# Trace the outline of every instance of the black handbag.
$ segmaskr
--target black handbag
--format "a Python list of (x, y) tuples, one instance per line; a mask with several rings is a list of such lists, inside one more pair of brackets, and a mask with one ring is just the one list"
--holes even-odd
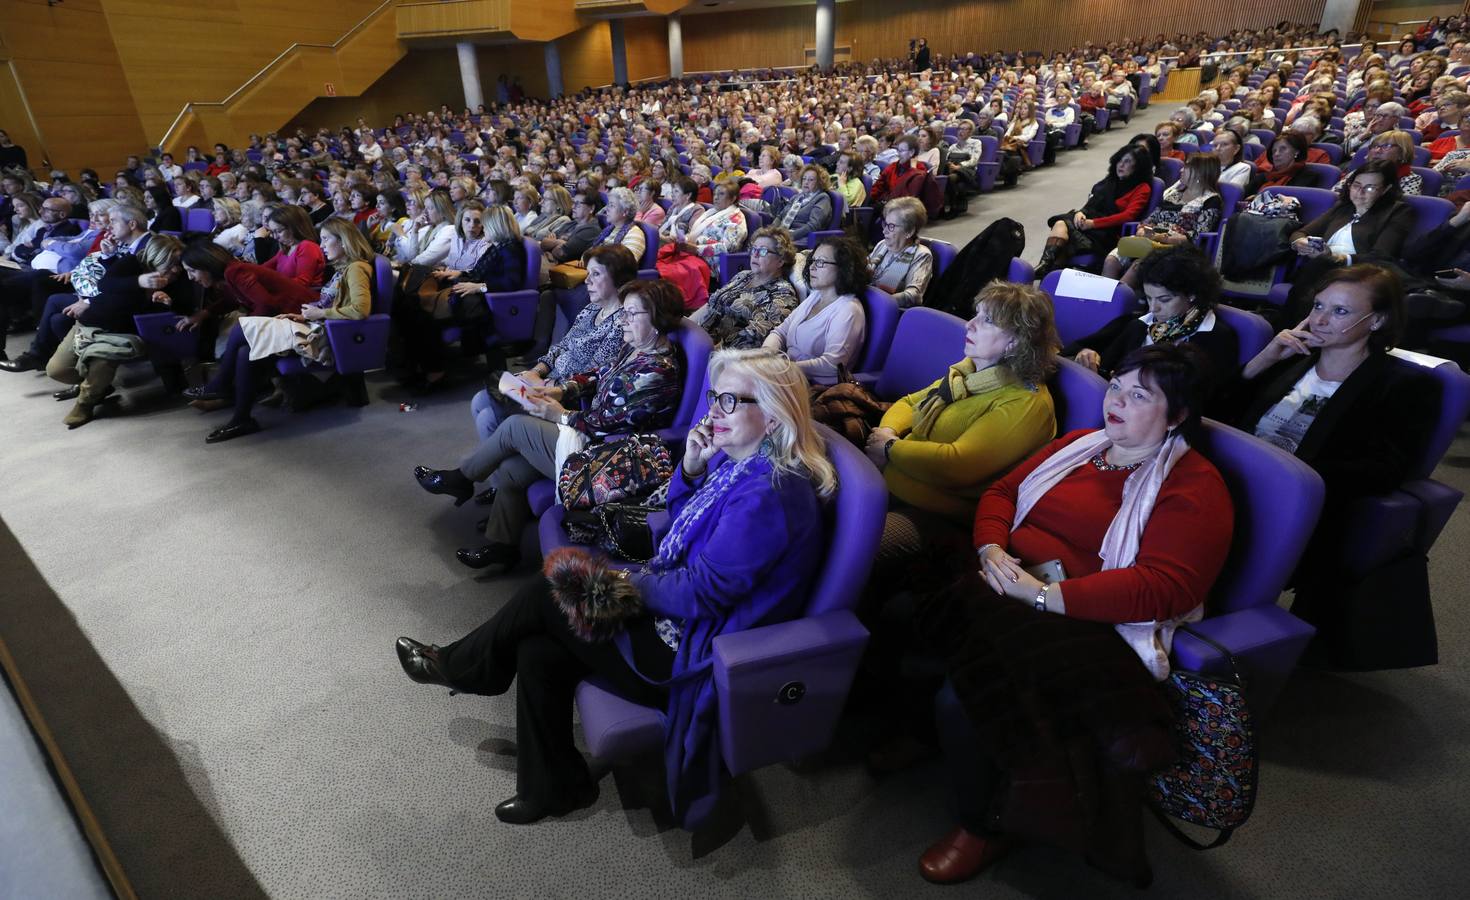
[(617, 503), (608, 503), (588, 509), (566, 511), (563, 521), (569, 536), (574, 542), (596, 546), (617, 558), (633, 562), (648, 562), (656, 555), (657, 549), (648, 520), (652, 513), (660, 511), (659, 507)]
[[(1186, 627), (1178, 631), (1206, 643), (1224, 655), (1233, 674), (1223, 676), (1175, 670), (1163, 685), (1175, 714), (1173, 727), (1177, 748), (1177, 761), (1151, 774), (1148, 789), (1151, 810), (1168, 831), (1179, 840), (1198, 851), (1222, 846), (1250, 816), (1256, 798), (1259, 764), (1252, 717), (1246, 701), (1244, 685), (1233, 654), (1213, 640)], [(1170, 818), (1219, 831), (1213, 842), (1205, 845), (1184, 833)]]

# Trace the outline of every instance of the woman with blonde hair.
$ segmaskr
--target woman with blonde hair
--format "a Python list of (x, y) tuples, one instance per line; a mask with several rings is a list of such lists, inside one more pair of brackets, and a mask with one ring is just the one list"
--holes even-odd
[(430, 297), (407, 298), (395, 307), (396, 318), (405, 340), (405, 366), (408, 370), (411, 388), (422, 393), (434, 392), (447, 384), (442, 329), (451, 319), (460, 323), (483, 320), (488, 314), (486, 294), (518, 290), (525, 286), (527, 252), (515, 219), (508, 206), (496, 205), (485, 208), (477, 199), (465, 202), (460, 221), (462, 236), (457, 239), (467, 248), (455, 261), (462, 264), (474, 254), (477, 258), (466, 268), (439, 267), (432, 274), (446, 287)]
[(445, 191), (430, 191), (420, 188), (410, 188), (404, 191), (408, 222), (393, 222), (393, 257), (399, 265), (432, 266), (441, 263), (447, 255), (454, 235), (454, 224), (457, 219), (453, 205)]
[[(202, 408), (210, 409), (233, 405), (234, 413), (228, 423), (208, 433), (206, 443), (218, 443), (258, 432), (262, 426), (251, 415), (257, 394), (257, 380), (278, 355), (296, 355), (308, 361), (330, 366), (333, 359), (324, 324), (324, 319), (364, 319), (372, 313), (373, 249), (359, 229), (346, 219), (330, 219), (321, 226), (321, 248), (332, 272), (315, 302), (302, 305), (299, 313), (285, 313), (271, 317), (249, 316), (239, 319), (238, 326), (229, 333), (219, 370), (204, 387), (184, 391), (186, 397)], [(225, 251), (213, 244), (193, 245), (184, 253), (184, 264), (196, 273), (210, 265), (228, 266), (226, 259), (201, 259), (200, 256), (217, 257)], [(293, 408), (301, 409), (317, 399), (315, 378), (305, 375), (311, 382), (282, 382), (286, 395), (293, 396)], [(310, 394), (291, 389), (311, 388)]]
[(572, 197), (565, 187), (557, 184), (548, 184), (540, 194), (537, 215), (531, 222), (522, 226), (522, 235), (541, 241), (555, 234), (558, 229), (570, 222), (570, 217), (572, 210)]
[[(681, 463), (670, 482), (668, 505), (672, 523), (651, 562), (625, 577), (611, 573), (600, 558), (579, 549), (557, 550), (544, 568), (553, 580), (537, 579), (489, 621), (464, 638), (443, 648), (400, 637), (395, 650), (409, 678), (469, 693), (500, 695), (516, 686), (518, 759), (516, 796), (496, 806), (496, 817), (510, 824), (526, 824), (592, 805), (599, 791), (571, 738), (573, 688), (592, 673), (629, 700), (667, 710), (666, 768), (669, 800), (674, 814), (687, 829), (699, 826), (717, 806), (721, 760), (715, 725), (719, 702), (707, 667), (717, 636), (794, 618), (802, 612), (826, 542), (820, 499), (836, 491), (837, 477), (812, 422), (805, 377), (783, 354), (760, 349), (717, 352), (710, 361), (710, 417), (690, 431)], [(586, 598), (594, 593), (611, 598), (606, 615), (593, 619)]]

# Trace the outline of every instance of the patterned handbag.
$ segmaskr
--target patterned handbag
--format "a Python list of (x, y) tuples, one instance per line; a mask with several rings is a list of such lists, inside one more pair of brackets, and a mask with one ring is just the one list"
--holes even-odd
[[(1250, 816), (1257, 795), (1258, 755), (1251, 716), (1234, 656), (1218, 643), (1189, 628), (1178, 629), (1212, 646), (1227, 658), (1233, 675), (1226, 677), (1174, 670), (1164, 687), (1175, 712), (1174, 731), (1178, 752), (1178, 761), (1154, 773), (1148, 787), (1154, 815), (1176, 838), (1195, 849), (1204, 850), (1222, 846)], [(1213, 843), (1203, 844), (1185, 834), (1168, 817), (1220, 831)]]
[(637, 501), (651, 494), (670, 479), (673, 471), (672, 458), (666, 445), (655, 435), (631, 435), (607, 441), (568, 455), (558, 476), (558, 499), (567, 510), (586, 510), (609, 503)]

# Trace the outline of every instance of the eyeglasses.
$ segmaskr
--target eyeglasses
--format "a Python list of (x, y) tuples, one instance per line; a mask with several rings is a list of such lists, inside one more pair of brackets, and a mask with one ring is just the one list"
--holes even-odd
[(1351, 189), (1359, 190), (1365, 193), (1375, 193), (1383, 190), (1387, 186), (1382, 184), (1366, 184), (1356, 181), (1351, 184)]
[(769, 248), (757, 247), (750, 251), (753, 258), (765, 257), (767, 256), (774, 255), (777, 251)]
[(726, 415), (733, 414), (739, 404), (754, 404), (758, 402), (754, 397), (739, 395), (730, 392), (718, 393), (710, 389), (707, 393), (707, 401), (710, 408), (718, 408)]
[(808, 263), (808, 267), (814, 270), (829, 267), (835, 267), (838, 263), (834, 260), (830, 260), (812, 257)]

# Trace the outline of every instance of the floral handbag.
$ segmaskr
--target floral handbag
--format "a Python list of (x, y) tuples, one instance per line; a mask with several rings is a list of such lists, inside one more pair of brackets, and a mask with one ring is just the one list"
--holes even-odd
[(558, 476), (558, 498), (567, 511), (588, 510), (605, 504), (635, 502), (653, 493), (668, 481), (673, 471), (672, 457), (666, 445), (655, 435), (631, 435), (607, 441), (568, 455)]
[[(1176, 762), (1154, 773), (1147, 788), (1154, 812), (1162, 824), (1179, 840), (1199, 851), (1222, 846), (1250, 816), (1257, 795), (1258, 755), (1251, 716), (1234, 656), (1218, 643), (1189, 628), (1180, 630), (1220, 651), (1230, 664), (1232, 676), (1220, 676), (1174, 670), (1164, 686), (1175, 713), (1174, 730), (1178, 754)], [(1183, 832), (1169, 818), (1220, 831), (1212, 843), (1202, 844)]]

